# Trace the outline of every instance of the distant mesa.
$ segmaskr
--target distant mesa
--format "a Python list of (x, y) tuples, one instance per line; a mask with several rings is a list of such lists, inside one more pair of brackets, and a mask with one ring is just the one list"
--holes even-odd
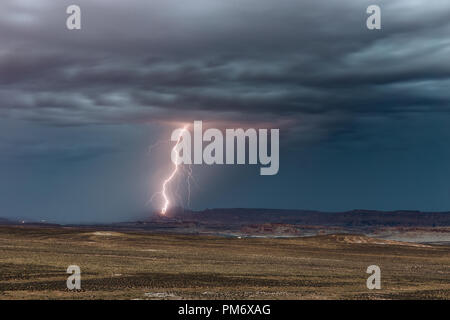
[(398, 227), (402, 226), (413, 227), (445, 227), (450, 226), (450, 212), (425, 212), (409, 210), (387, 211), (366, 210), (360, 209), (342, 212), (324, 212), (308, 210), (259, 209), (236, 208), (208, 209), (201, 211), (193, 211), (180, 208), (175, 208), (168, 211), (166, 215), (158, 218), (207, 223), (216, 223), (230, 225), (281, 224), (312, 225), (330, 226), (353, 227)]
[[(434, 228), (443, 227), (450, 227), (450, 212), (425, 212), (409, 210), (389, 211), (364, 210), (360, 209), (342, 212), (324, 212), (309, 210), (262, 209), (240, 208), (226, 208), (208, 209), (201, 211), (195, 211), (179, 207), (175, 207), (168, 210), (164, 216), (156, 212), (144, 220), (103, 224), (89, 224), (97, 226), (121, 226), (146, 228), (150, 225), (164, 225), (164, 228), (196, 228), (205, 227), (219, 229), (239, 230), (251, 233), (273, 233), (296, 234), (292, 226), (302, 226), (326, 228), (330, 230), (337, 227), (342, 228), (371, 228), (390, 227), (397, 228), (406, 227), (411, 228), (430, 227)], [(55, 224), (44, 222), (12, 220), (5, 218), (0, 218), (0, 224), (6, 225), (13, 224), (19, 224), (49, 226)]]
[(4, 218), (0, 218), (0, 224), (6, 225), (7, 224), (13, 224), (13, 222), (8, 219)]

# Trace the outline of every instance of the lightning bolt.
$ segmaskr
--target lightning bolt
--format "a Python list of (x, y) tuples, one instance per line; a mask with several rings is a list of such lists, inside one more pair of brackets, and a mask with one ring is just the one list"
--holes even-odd
[[(173, 169), (170, 175), (165, 179), (163, 181), (160, 192), (158, 192), (151, 197), (150, 203), (156, 195), (160, 195), (163, 200), (163, 204), (159, 214), (165, 215), (171, 203), (171, 201), (167, 192), (168, 187), (172, 181), (177, 175), (179, 172), (181, 164), (178, 164), (179, 157), (179, 153), (177, 152), (177, 148), (181, 141), (183, 135), (188, 129), (189, 125), (185, 125), (179, 132), (176, 142), (174, 146), (170, 152), (175, 153), (175, 161)], [(188, 195), (188, 204), (189, 206), (191, 190), (190, 179), (193, 179), (192, 172), (192, 167), (189, 165), (187, 169), (182, 167), (183, 172), (187, 175)]]

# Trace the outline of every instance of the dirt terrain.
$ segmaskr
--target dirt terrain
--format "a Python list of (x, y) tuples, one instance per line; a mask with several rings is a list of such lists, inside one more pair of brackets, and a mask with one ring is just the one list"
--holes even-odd
[[(442, 245), (424, 245), (372, 238), (361, 235), (328, 235), (298, 238), (233, 238), (197, 235), (163, 234), (82, 228), (22, 226), (0, 226), (0, 299), (450, 299), (450, 247)], [(81, 269), (81, 291), (71, 292), (66, 289), (67, 269), (68, 265), (78, 265)], [(380, 266), (382, 290), (368, 290), (366, 286), (367, 267), (374, 264)]]

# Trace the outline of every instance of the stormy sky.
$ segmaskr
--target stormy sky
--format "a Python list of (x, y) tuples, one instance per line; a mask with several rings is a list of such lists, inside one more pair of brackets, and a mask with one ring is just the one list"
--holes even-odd
[[(387, 210), (405, 209), (450, 211), (450, 3), (446, 0), (338, 0), (165, 0), (91, 1), (1, 0), (0, 5), (0, 217), (69, 222), (118, 221), (144, 217), (158, 205), (147, 201), (170, 169), (169, 154), (171, 145), (165, 142), (149, 149), (155, 142), (167, 140), (177, 125), (198, 120), (227, 127), (280, 127), (280, 170), (277, 176), (259, 176), (258, 166), (195, 166), (190, 205), (193, 209), (220, 207), (297, 208), (335, 211), (359, 208)], [(80, 5), (82, 12), (82, 30), (66, 30), (66, 7), (72, 4)], [(382, 11), (382, 30), (368, 30), (366, 7), (378, 4)], [(178, 185), (181, 201), (187, 194), (182, 180)]]

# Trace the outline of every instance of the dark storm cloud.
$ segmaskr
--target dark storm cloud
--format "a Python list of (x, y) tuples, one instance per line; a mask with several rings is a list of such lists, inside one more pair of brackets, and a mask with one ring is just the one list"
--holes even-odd
[[(64, 1), (23, 1), (3, 1), (0, 5), (0, 86), (1, 116), (27, 119), (58, 125), (69, 125), (199, 119), (206, 121), (211, 120), (277, 121), (281, 124), (289, 124), (293, 132), (309, 135), (350, 131), (351, 123), (369, 115), (397, 116), (435, 112), (448, 112), (450, 104), (450, 62), (450, 4), (439, 0), (423, 1), (339, 1), (247, 0), (241, 1), (193, 0), (188, 2), (172, 1), (77, 1), (82, 9), (82, 31), (65, 30), (65, 7), (71, 3)], [(370, 31), (365, 28), (366, 7), (374, 2), (382, 7), (382, 31)]]

